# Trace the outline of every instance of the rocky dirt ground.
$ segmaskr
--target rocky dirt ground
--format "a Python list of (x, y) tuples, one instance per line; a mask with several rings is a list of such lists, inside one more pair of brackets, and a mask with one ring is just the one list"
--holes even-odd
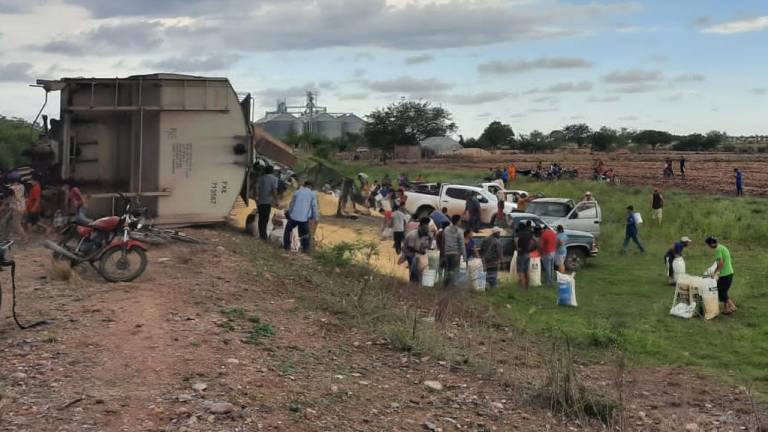
[[(665, 189), (672, 188), (700, 193), (719, 194), (735, 194), (734, 168), (739, 168), (744, 174), (745, 194), (751, 196), (768, 196), (768, 155), (761, 154), (708, 153), (684, 152), (660, 152), (649, 154), (635, 154), (624, 152), (601, 154), (558, 152), (550, 154), (514, 154), (506, 152), (500, 152), (485, 158), (455, 158), (447, 157), (438, 161), (419, 161), (419, 166), (440, 169), (477, 169), (484, 170), (514, 161), (520, 169), (533, 169), (540, 160), (546, 165), (551, 162), (557, 162), (567, 169), (578, 169), (580, 178), (589, 179), (592, 171), (591, 167), (595, 158), (602, 158), (608, 168), (613, 168), (623, 184), (638, 186), (657, 186)], [(666, 157), (672, 158), (674, 171), (677, 176), (673, 179), (664, 179), (662, 173)], [(682, 154), (686, 159), (686, 179), (680, 179), (678, 161)], [(397, 167), (393, 167), (393, 172), (397, 171)]]
[[(502, 321), (470, 294), (457, 294), (456, 313), (439, 328), (443, 345), (466, 359), (462, 362), (427, 353), (416, 355), (398, 350), (381, 330), (328, 305), (334, 302), (324, 292), (343, 292), (362, 283), (358, 274), (342, 269), (327, 269), (308, 256), (289, 254), (229, 229), (194, 231), (211, 242), (206, 245), (175, 244), (151, 249), (148, 272), (132, 284), (106, 284), (91, 269), (83, 269), (68, 280), (61, 280), (62, 272), (53, 272), (47, 253), (35, 244), (17, 247), (13, 254), (19, 265), (18, 311), (23, 322), (43, 318), (51, 320), (48, 325), (29, 330), (16, 329), (9, 317), (7, 272), (0, 275), (5, 293), (0, 323), (0, 431), (362, 431), (557, 431), (606, 430), (599, 422), (561, 417), (532, 402), (531, 394), (546, 373), (546, 347)], [(579, 377), (592, 392), (614, 400), (625, 399), (625, 430), (660, 431), (724, 431), (755, 430), (754, 409), (745, 389), (724, 385), (710, 377), (679, 369), (632, 369), (621, 375), (622, 386), (617, 386), (617, 370), (609, 359), (601, 364), (576, 364)], [(430, 322), (430, 312), (442, 293), (391, 282), (396, 307), (421, 312), (417, 321)]]

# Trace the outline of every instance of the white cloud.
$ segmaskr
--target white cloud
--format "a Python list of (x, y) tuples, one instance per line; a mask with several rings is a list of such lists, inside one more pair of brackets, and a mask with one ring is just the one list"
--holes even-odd
[(370, 96), (369, 95), (368, 93), (348, 93), (350, 94), (345, 94), (337, 95), (338, 99), (343, 101), (362, 100), (366, 99)]
[(677, 82), (701, 82), (706, 80), (706, 76), (702, 74), (698, 73), (690, 73), (686, 74), (683, 74), (676, 77), (673, 80)]
[(703, 33), (722, 34), (735, 34), (762, 31), (768, 29), (768, 16), (760, 16), (749, 19), (726, 22), (710, 26), (703, 29)]
[(655, 82), (663, 80), (663, 75), (660, 71), (656, 70), (631, 69), (629, 70), (615, 71), (603, 77), (603, 80), (608, 83), (617, 84), (631, 84), (640, 83)]
[(14, 63), (0, 64), (0, 82), (29, 82), (33, 81), (32, 71), (33, 65), (25, 62), (12, 62)]
[(488, 92), (482, 92), (471, 94), (458, 94), (448, 95), (441, 97), (436, 97), (437, 100), (441, 100), (445, 102), (460, 105), (478, 105), (502, 100), (516, 96), (512, 93), (503, 91), (490, 91)]
[(754, 95), (758, 95), (760, 96), (768, 94), (768, 88), (754, 88), (749, 91)]
[(75, 56), (114, 54), (117, 48), (122, 53), (129, 52), (145, 52), (159, 47), (163, 41), (162, 31), (164, 27), (161, 22), (141, 21), (129, 21), (123, 22), (104, 24), (92, 29), (78, 32), (59, 39), (49, 41), (33, 47), (45, 52)]
[(582, 92), (591, 91), (593, 87), (592, 83), (588, 81), (583, 81), (579, 82), (564, 82), (556, 84), (547, 88), (546, 91), (552, 93), (575, 92)]
[(454, 87), (454, 85), (440, 80), (436, 78), (416, 78), (408, 76), (400, 76), (400, 77), (386, 80), (368, 81), (364, 83), (367, 88), (371, 90), (383, 93), (411, 94), (418, 95), (422, 95), (445, 91)]
[(233, 66), (240, 58), (239, 55), (222, 53), (214, 55), (203, 57), (182, 56), (178, 57), (172, 57), (157, 61), (146, 61), (144, 64), (148, 67), (158, 70), (176, 72), (205, 72), (225, 70)]
[(629, 84), (621, 85), (611, 89), (612, 92), (617, 93), (632, 94), (645, 93), (655, 91), (660, 89), (659, 85), (647, 83), (637, 83), (635, 84)]
[(603, 103), (618, 102), (622, 99), (618, 96), (595, 96), (588, 98), (589, 103), (590, 102)]
[(407, 65), (415, 65), (429, 63), (434, 60), (434, 56), (429, 54), (418, 55), (412, 56), (405, 58), (404, 63)]
[(564, 69), (591, 68), (592, 64), (585, 59), (577, 57), (550, 57), (548, 58), (542, 58), (531, 60), (526, 60), (492, 61), (480, 64), (477, 68), (479, 72), (489, 74), (506, 74), (524, 72), (539, 69)]

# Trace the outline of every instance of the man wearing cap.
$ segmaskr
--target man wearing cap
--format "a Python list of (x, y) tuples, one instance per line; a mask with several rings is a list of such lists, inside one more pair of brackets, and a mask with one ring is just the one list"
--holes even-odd
[(498, 227), (493, 227), (491, 235), (482, 242), (480, 250), (480, 255), (484, 265), (486, 273), (486, 281), (489, 288), (496, 288), (497, 286), (498, 271), (502, 257), (502, 247), (500, 239), (502, 229)]
[(625, 237), (623, 245), (622, 254), (626, 253), (630, 240), (634, 241), (634, 242), (643, 254), (645, 250), (643, 246), (640, 242), (638, 238), (638, 233), (637, 220), (635, 216), (634, 207), (629, 205), (627, 208), (627, 217), (626, 222)]
[(663, 210), (664, 200), (658, 188), (654, 188), (654, 191), (652, 195), (652, 212), (651, 210), (652, 219), (656, 221), (657, 225), (661, 225), (663, 214)]
[(665, 255), (665, 263), (668, 268), (668, 276), (670, 281), (674, 281), (675, 277), (673, 268), (672, 264), (675, 258), (682, 257), (682, 255), (684, 248), (688, 247), (691, 241), (690, 237), (684, 236), (679, 240), (675, 242)]
[(731, 256), (729, 249), (720, 243), (717, 238), (710, 236), (704, 241), (708, 246), (715, 250), (715, 258), (716, 268), (713, 277), (717, 279), (717, 284), (719, 301), (724, 303), (724, 314), (731, 314), (737, 310), (736, 306), (729, 296), (729, 290), (732, 284), (734, 273)]
[(595, 201), (591, 192), (592, 191), (587, 191), (584, 196), (584, 201), (592, 202)]

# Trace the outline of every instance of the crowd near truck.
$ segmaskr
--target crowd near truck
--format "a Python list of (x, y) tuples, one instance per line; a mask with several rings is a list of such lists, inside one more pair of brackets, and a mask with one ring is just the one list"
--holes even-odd
[[(465, 214), (466, 200), (470, 195), (474, 195), (480, 203), (481, 211), (481, 220), (482, 224), (494, 225), (498, 212), (498, 202), (496, 196), (480, 187), (452, 184), (425, 184), (407, 192), (406, 211), (417, 218), (428, 217), (433, 211), (446, 209), (449, 216)], [(517, 207), (512, 203), (506, 201), (504, 209), (505, 214), (512, 212)]]
[[(565, 245), (567, 250), (565, 265), (568, 271), (575, 271), (581, 269), (586, 263), (588, 258), (597, 256), (599, 251), (597, 245), (595, 236), (587, 232), (575, 230), (567, 229), (565, 231), (568, 237), (568, 240)], [(516, 249), (516, 239), (515, 228), (521, 223), (526, 224), (531, 221), (531, 228), (551, 229), (555, 230), (556, 226), (553, 226), (547, 223), (540, 217), (530, 213), (517, 212), (506, 215), (506, 223), (509, 229), (506, 229), (500, 240), (502, 244), (504, 268), (508, 268)], [(482, 243), (484, 236), (475, 236), (478, 248)]]

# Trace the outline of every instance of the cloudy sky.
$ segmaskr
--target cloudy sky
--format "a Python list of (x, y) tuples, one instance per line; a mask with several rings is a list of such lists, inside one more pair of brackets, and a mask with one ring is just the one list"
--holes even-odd
[[(404, 97), (429, 99), (450, 109), (465, 136), (476, 136), (492, 119), (510, 123), (517, 132), (547, 131), (575, 122), (617, 127), (666, 129), (678, 133), (719, 129), (734, 134), (768, 133), (768, 0), (759, 0), (331, 0), (0, 0), (0, 114), (33, 119), (44, 97), (41, 89), (28, 87), (35, 79), (80, 76), (112, 77), (155, 72), (174, 72), (229, 77), (238, 91), (254, 93), (258, 112), (273, 108), (278, 97), (300, 104), (305, 90), (317, 90), (320, 102), (334, 112), (352, 111), (361, 115)], [(54, 98), (49, 113), (56, 117), (58, 99)]]

